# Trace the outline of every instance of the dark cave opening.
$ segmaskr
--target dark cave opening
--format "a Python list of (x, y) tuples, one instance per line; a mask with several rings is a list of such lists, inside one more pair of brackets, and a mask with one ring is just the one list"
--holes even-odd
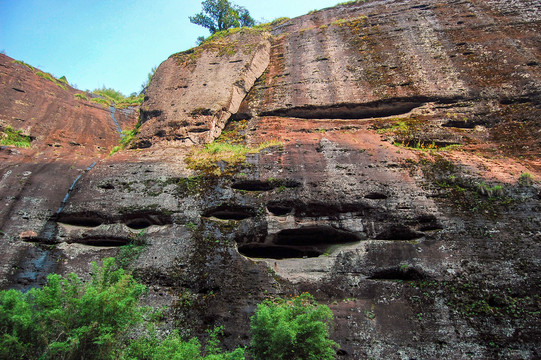
[(80, 227), (97, 227), (103, 224), (104, 222), (102, 218), (96, 215), (90, 214), (82, 214), (80, 215), (62, 215), (57, 219), (57, 223)]
[(312, 227), (307, 227), (295, 229), (285, 229), (276, 234), (273, 243), (280, 245), (300, 246), (309, 245), (330, 245), (354, 242), (360, 241), (361, 237), (355, 233), (343, 230), (333, 228), (329, 226), (314, 226)]
[(372, 276), (368, 277), (368, 279), (375, 280), (394, 280), (409, 281), (422, 280), (427, 278), (427, 275), (412, 267), (403, 266), (399, 267), (394, 267), (375, 271)]
[(74, 243), (78, 243), (83, 245), (99, 247), (116, 247), (123, 246), (128, 244), (132, 241), (127, 238), (120, 238), (112, 237), (108, 238), (102, 237), (91, 237), (87, 238), (80, 238), (70, 242)]
[(129, 220), (124, 224), (130, 228), (136, 230), (140, 230), (145, 229), (153, 225), (148, 219), (144, 218), (137, 218)]
[(238, 247), (238, 249), (241, 254), (248, 257), (261, 258), (282, 259), (293, 258), (316, 257), (322, 255), (324, 252), (320, 250), (312, 248), (304, 248), (289, 246), (283, 246), (268, 244), (247, 244)]
[(202, 216), (207, 217), (213, 217), (224, 220), (241, 220), (249, 218), (255, 216), (255, 209), (251, 207), (246, 206), (232, 205), (222, 205), (217, 207), (209, 209), (203, 212)]
[(246, 180), (244, 181), (240, 181), (233, 184), (232, 187), (233, 189), (247, 191), (269, 191), (275, 188), (274, 184), (268, 181), (252, 180)]
[(355, 242), (362, 240), (361, 236), (355, 233), (326, 226), (315, 226), (296, 229), (286, 229), (279, 232), (272, 237), (271, 241), (264, 243), (239, 243), (238, 251), (247, 257), (278, 259), (301, 258), (317, 257), (326, 253), (331, 246)]
[(381, 240), (411, 240), (418, 239), (424, 236), (424, 234), (415, 231), (404, 225), (394, 225), (383, 231), (376, 236), (376, 239)]

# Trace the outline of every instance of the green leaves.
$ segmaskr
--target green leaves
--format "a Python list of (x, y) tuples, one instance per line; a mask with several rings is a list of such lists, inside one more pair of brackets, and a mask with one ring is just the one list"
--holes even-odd
[(93, 273), (91, 282), (85, 285), (74, 273), (64, 278), (55, 274), (49, 275), (45, 286), (41, 289), (32, 289), (26, 294), (13, 290), (0, 292), (0, 358), (41, 358), (45, 359), (62, 357), (67, 359), (90, 358), (106, 358), (111, 352), (113, 347), (133, 326), (141, 321), (144, 308), (138, 306), (138, 300), (146, 289), (121, 269), (115, 269), (114, 258), (104, 259), (102, 268), (93, 263)]
[(272, 301), (268, 300), (258, 305), (258, 309), (256, 313), (251, 319), (252, 338), (251, 347), (255, 359), (281, 360), (294, 359), (311, 359), (315, 360), (334, 359), (335, 355), (333, 348), (337, 344), (329, 338), (329, 329), (333, 316), (331, 310), (326, 306), (318, 305), (310, 294), (305, 293), (289, 300), (280, 299)]
[(208, 28), (211, 34), (231, 28), (243, 26), (251, 27), (255, 25), (255, 21), (250, 15), (247, 9), (230, 3), (228, 0), (206, 0), (202, 2), (203, 9), (201, 13), (189, 17), (190, 22)]

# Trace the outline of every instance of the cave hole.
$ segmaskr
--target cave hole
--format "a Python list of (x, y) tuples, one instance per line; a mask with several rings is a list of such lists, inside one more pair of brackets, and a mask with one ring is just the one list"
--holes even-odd
[(291, 245), (295, 246), (312, 245), (329, 245), (361, 241), (361, 237), (355, 233), (326, 226), (315, 226), (311, 227), (307, 227), (295, 229), (286, 229), (277, 233), (273, 241), (274, 244), (281, 245)]
[(272, 213), (273, 215), (278, 216), (282, 216), (290, 214), (293, 210), (293, 207), (277, 204), (268, 204), (267, 207), (268, 211)]
[(275, 186), (274, 184), (268, 181), (252, 180), (247, 180), (243, 181), (240, 181), (233, 184), (232, 187), (233, 189), (247, 191), (268, 191), (272, 190)]
[(93, 237), (89, 238), (85, 238), (79, 239), (72, 241), (72, 242), (81, 244), (89, 246), (104, 247), (116, 247), (123, 246), (128, 244), (132, 241), (127, 238), (118, 238), (110, 237), (112, 238), (98, 237)]
[(376, 239), (381, 240), (411, 240), (418, 239), (424, 236), (424, 234), (415, 231), (404, 225), (394, 225), (383, 231), (376, 236)]
[(103, 224), (104, 222), (100, 217), (91, 215), (89, 216), (65, 215), (67, 216), (61, 216), (57, 221), (57, 223), (80, 227), (87, 227), (94, 228), (99, 226)]
[(206, 210), (201, 216), (208, 217), (213, 217), (224, 220), (241, 220), (249, 218), (255, 216), (255, 209), (251, 207), (235, 205), (222, 205), (217, 207)]
[(124, 224), (130, 228), (136, 230), (140, 230), (145, 229), (153, 225), (148, 219), (144, 218), (137, 218), (129, 220)]
[(368, 199), (378, 200), (379, 199), (387, 199), (388, 197), (388, 196), (382, 193), (376, 192), (373, 192), (366, 194), (364, 197)]
[(286, 229), (279, 232), (273, 236), (268, 242), (262, 243), (239, 243), (238, 251), (247, 257), (278, 259), (301, 258), (306, 258), (317, 257), (326, 253), (331, 246), (360, 241), (362, 238), (355, 233), (326, 226), (315, 226), (296, 229)]
[(268, 244), (247, 244), (238, 247), (238, 249), (241, 254), (248, 257), (257, 258), (267, 258), (279, 260), (280, 259), (294, 258), (317, 257), (323, 254), (324, 251), (316, 249), (294, 247), (292, 246), (283, 246)]
[(422, 280), (427, 278), (426, 274), (423, 273), (416, 269), (412, 267), (394, 267), (390, 268), (378, 270), (371, 276), (367, 279), (376, 280), (392, 280), (411, 281)]

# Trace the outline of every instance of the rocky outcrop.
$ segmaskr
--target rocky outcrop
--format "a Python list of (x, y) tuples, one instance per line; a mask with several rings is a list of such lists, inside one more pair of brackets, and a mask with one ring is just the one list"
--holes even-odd
[[(56, 267), (56, 260), (51, 260), (47, 252), (37, 248), (30, 242), (41, 241), (49, 242), (55, 231), (48, 225), (62, 204), (64, 199), (77, 178), (92, 164), (106, 157), (114, 146), (119, 143), (120, 137), (108, 107), (74, 96), (83, 93), (39, 70), (29, 65), (0, 54), (0, 138), (8, 127), (19, 130), (30, 138), (30, 149), (0, 145), (0, 198), (2, 202), (0, 209), (0, 225), (2, 240), (0, 244), (1, 262), (0, 275), (2, 286), (6, 285), (10, 274), (20, 261), (26, 263), (22, 274), (16, 275), (21, 286), (43, 282), (46, 275)], [(133, 128), (138, 120), (138, 111), (134, 108), (115, 111), (115, 118), (123, 129)], [(44, 270), (29, 270), (43, 265)]]
[(228, 36), (215, 35), (198, 48), (173, 55), (160, 65), (148, 89), (142, 112), (142, 122), (146, 124), (141, 131), (136, 147), (150, 147), (153, 143), (165, 140), (191, 145), (210, 142), (218, 136), (231, 116), (237, 113), (240, 104), (252, 86), (269, 64), (270, 34), (264, 30), (242, 29), (236, 33)]
[[(539, 1), (380, 1), (347, 3), (273, 25), (268, 36), (256, 31), (237, 31), (186, 53), (173, 55), (160, 66), (148, 90), (137, 147), (101, 161), (80, 179), (61, 213), (52, 220), (37, 208), (33, 227), (23, 228), (18, 218), (11, 218), (4, 227), (3, 246), (11, 252), (1, 259), (8, 284), (18, 287), (37, 285), (32, 269), (87, 275), (90, 261), (113, 255), (121, 259), (150, 289), (147, 302), (156, 306), (168, 305), (167, 321), (202, 336), (210, 325), (225, 325), (226, 345), (248, 344), (249, 319), (261, 299), (308, 291), (334, 311), (336, 323), (332, 336), (339, 345), (337, 356), (344, 359), (432, 358), (533, 359), (539, 357), (540, 210), (540, 79), (541, 47)], [(197, 144), (213, 141), (218, 145), (235, 144), (251, 150), (229, 162), (219, 159), (220, 146), (208, 150), (217, 158), (214, 171), (205, 171), (205, 153)], [(33, 191), (13, 201), (22, 209), (29, 209)], [(28, 244), (29, 240), (54, 244), (54, 250)]]

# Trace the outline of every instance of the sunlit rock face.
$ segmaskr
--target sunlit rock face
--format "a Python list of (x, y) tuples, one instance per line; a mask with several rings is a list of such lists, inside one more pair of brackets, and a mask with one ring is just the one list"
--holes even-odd
[[(24, 289), (41, 284), (47, 272), (75, 272), (88, 277), (89, 263), (111, 255), (121, 259), (150, 290), (146, 303), (169, 306), (167, 327), (180, 326), (196, 335), (213, 325), (225, 325), (227, 347), (249, 343), (249, 319), (261, 299), (308, 291), (333, 310), (336, 323), (332, 333), (339, 359), (447, 358), (530, 359), (539, 358), (539, 300), (541, 140), (541, 14), (539, 1), (401, 1), (354, 2), (276, 23), (266, 29), (235, 31), (187, 52), (172, 55), (159, 66), (141, 109), (141, 131), (130, 149), (102, 159), (86, 173), (92, 156), (60, 162), (61, 154), (51, 153), (40, 177), (27, 183), (24, 173), (42, 165), (41, 159), (13, 156), (14, 148), (2, 148), (0, 192), (12, 210), (2, 213), (2, 286)], [(254, 149), (268, 141), (262, 150), (221, 158), (220, 144), (242, 144), (244, 149)], [(198, 152), (202, 143), (219, 144), (207, 152)], [(82, 177), (68, 190), (80, 173)]]

